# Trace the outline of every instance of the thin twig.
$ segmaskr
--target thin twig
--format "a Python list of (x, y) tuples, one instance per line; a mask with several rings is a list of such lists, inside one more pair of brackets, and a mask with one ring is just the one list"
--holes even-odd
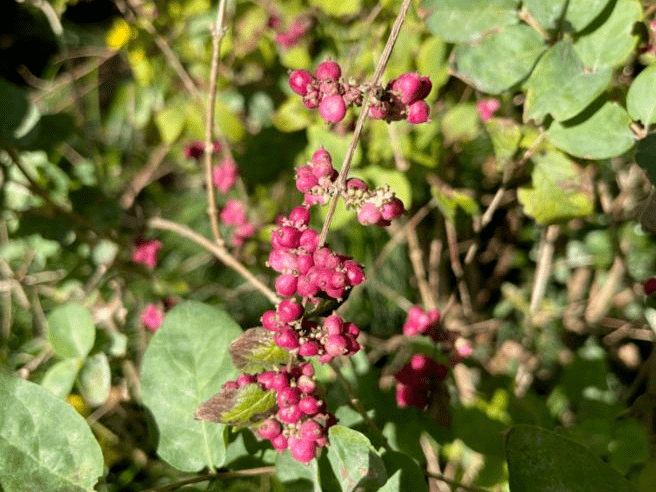
[(220, 51), (220, 46), (224, 33), (224, 29), (223, 25), (225, 17), (225, 0), (220, 0), (217, 12), (217, 17), (214, 25), (212, 29), (212, 50), (211, 67), (205, 128), (205, 140), (204, 159), (205, 177), (208, 199), (208, 214), (214, 239), (217, 244), (221, 245), (225, 244), (220, 233), (215, 193), (212, 177), (213, 172), (212, 165), (212, 156), (214, 148), (213, 142), (214, 122), (214, 116), (216, 100), (216, 88), (218, 76), (218, 71)]
[[(319, 245), (324, 244), (334, 215), (341, 191), (344, 187), (348, 175), (355, 150), (360, 139), (364, 124), (368, 116), (371, 94), (367, 94), (363, 103), (350, 144), (348, 148), (338, 177), (335, 184), (337, 191), (330, 201), (329, 207), (320, 236)], [(399, 34), (412, 0), (404, 0), (390, 33), (389, 37), (376, 67), (371, 84), (372, 87), (376, 87), (380, 82), (384, 71), (388, 63), (394, 46)]]
[(170, 150), (170, 145), (162, 142), (151, 154), (149, 160), (145, 166), (132, 178), (127, 189), (122, 194), (119, 202), (122, 207), (126, 209), (130, 208), (138, 195), (148, 184), (151, 180), (154, 174)]
[(422, 249), (421, 249), (415, 228), (408, 230), (407, 238), (409, 250), (409, 256), (417, 283), (422, 301), (422, 303), (426, 309), (431, 310), (436, 308), (436, 303), (427, 280), (426, 273), (424, 266)]
[(248, 281), (259, 291), (273, 303), (276, 304), (281, 301), (274, 292), (255, 276), (241, 263), (232, 256), (225, 248), (220, 246), (189, 228), (183, 225), (161, 218), (156, 217), (148, 220), (147, 225), (155, 229), (171, 231), (181, 236), (191, 240), (204, 248), (228, 267), (232, 269), (238, 273)]
[(539, 256), (530, 303), (530, 311), (533, 315), (537, 312), (546, 292), (546, 286), (551, 274), (553, 259), (554, 247), (554, 243), (558, 236), (560, 227), (556, 225), (552, 225), (548, 227), (543, 236), (539, 250)]
[(273, 474), (277, 471), (274, 466), (266, 466), (262, 467), (242, 470), (216, 473), (208, 473), (206, 474), (188, 478), (174, 483), (159, 487), (144, 490), (141, 492), (168, 492), (189, 484), (197, 483), (205, 481), (210, 481), (218, 479), (229, 479), (250, 476), (255, 476)]
[(464, 276), (464, 271), (458, 255), (457, 233), (456, 232), (455, 225), (449, 220), (445, 218), (445, 227), (452, 271), (456, 277), (459, 294), (465, 316), (469, 317), (472, 313), (471, 297)]
[(455, 487), (454, 492), (459, 488), (465, 491), (470, 492), (491, 492), (487, 489), (486, 489), (472, 485), (467, 485), (457, 481), (452, 480), (440, 474), (436, 474), (428, 472), (424, 472), (427, 477), (436, 479), (444, 482), (454, 487)]

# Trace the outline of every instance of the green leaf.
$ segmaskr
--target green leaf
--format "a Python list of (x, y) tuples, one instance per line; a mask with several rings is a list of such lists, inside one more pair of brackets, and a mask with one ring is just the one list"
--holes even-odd
[(432, 90), (429, 96), (430, 100), (435, 99), (439, 89), (449, 80), (449, 69), (446, 57), (447, 49), (446, 43), (436, 36), (432, 36), (423, 42), (416, 57), (416, 63), (418, 72), (430, 78), (432, 85)]
[(40, 118), (40, 114), (35, 105), (29, 101), (23, 91), (18, 87), (0, 78), (0, 144), (11, 145), (9, 146), (28, 143), (24, 137), (30, 133), (36, 126)]
[(0, 471), (0, 484), (5, 492), (43, 491), (54, 492), (92, 492), (94, 485), (103, 473), (103, 458), (101, 450), (85, 420), (67, 403), (54, 396), (49, 390), (30, 382), (0, 374)]
[(77, 303), (68, 303), (54, 309), (47, 317), (47, 338), (56, 355), (63, 358), (85, 358), (88, 354), (93, 346), (95, 339), (95, 329), (93, 319), (88, 311)]
[(632, 119), (641, 121), (644, 126), (656, 123), (656, 91), (653, 90), (656, 85), (656, 65), (651, 65), (643, 70), (634, 80), (628, 90), (626, 102), (627, 106), (627, 110)]
[(596, 70), (601, 67), (615, 67), (621, 65), (630, 57), (634, 50), (639, 37), (634, 25), (642, 18), (642, 8), (639, 0), (618, 0), (609, 18), (604, 21), (602, 25), (593, 31), (582, 35), (573, 46), (587, 69)]
[(548, 113), (558, 121), (567, 120), (577, 115), (595, 100), (609, 85), (611, 78), (611, 70), (607, 68), (591, 72), (585, 70), (582, 62), (570, 42), (563, 40), (550, 48), (542, 57), (536, 66), (527, 83), (527, 92), (524, 110), (524, 117), (525, 121), (532, 119), (540, 124)]
[(275, 128), (282, 132), (293, 132), (305, 129), (312, 123), (313, 119), (309, 110), (303, 104), (299, 97), (293, 96), (288, 99), (277, 109), (272, 118), (272, 123)]
[(649, 457), (649, 441), (644, 424), (637, 420), (632, 418), (627, 418), (617, 422), (617, 426), (614, 430), (614, 437), (607, 448), (610, 450), (609, 461), (614, 467), (624, 473), (628, 473), (631, 467), (635, 465), (644, 463)]
[[(309, 155), (308, 156), (308, 161), (311, 154), (321, 146), (325, 147), (331, 156), (333, 165), (337, 170), (340, 170), (348, 149), (351, 142), (351, 138), (350, 134), (340, 135), (329, 129), (323, 121), (317, 124), (311, 125), (307, 130)], [(362, 160), (362, 147), (359, 142), (353, 155), (352, 166), (357, 167)]]
[(480, 129), (479, 124), (480, 116), (474, 104), (458, 104), (446, 112), (442, 119), (442, 131), (445, 143), (447, 145), (457, 141), (472, 141), (478, 134)]
[(656, 185), (656, 133), (652, 133), (645, 138), (638, 141), (637, 146), (636, 161), (646, 172), (652, 184)]
[(199, 420), (237, 426), (247, 426), (258, 422), (269, 416), (276, 406), (276, 392), (262, 389), (259, 385), (254, 383), (234, 388), (223, 388), (216, 394), (206, 401), (202, 402), (198, 407), (194, 417)]
[(225, 444), (223, 437), (224, 426), (194, 420), (194, 412), (200, 403), (219, 391), (223, 383), (236, 374), (228, 353), (228, 345), (242, 330), (225, 312), (198, 302), (183, 302), (168, 312), (162, 324), (151, 340), (143, 359), (141, 372), (143, 401), (154, 415), (159, 432), (158, 454), (171, 465), (183, 471), (194, 472), (208, 466), (221, 466), (224, 460)]
[(633, 486), (627, 481), (613, 468), (599, 459), (583, 446), (560, 435), (538, 427), (526, 425), (519, 425), (512, 428), (506, 438), (506, 451), (508, 462), (510, 491), (515, 492), (550, 492), (557, 490), (572, 492), (636, 492)]
[(522, 135), (521, 127), (513, 119), (507, 118), (491, 118), (483, 123), (491, 139), (497, 163), (497, 169), (500, 170), (510, 161), (519, 147)]
[(317, 7), (325, 13), (329, 15), (338, 16), (355, 15), (360, 13), (362, 8), (362, 4), (361, 0), (310, 0), (310, 5)]
[(273, 340), (273, 336), (271, 332), (260, 327), (248, 329), (231, 343), (228, 347), (234, 366), (242, 372), (251, 374), (261, 372), (285, 365), (289, 359), (289, 352), (277, 346)]
[(327, 455), (334, 473), (341, 486), (343, 492), (350, 492), (360, 487), (377, 489), (387, 481), (387, 476), (384, 463), (366, 436), (355, 430), (337, 424), (329, 429), (329, 438), (330, 444)]
[(183, 108), (180, 103), (169, 102), (168, 106), (161, 110), (155, 117), (155, 122), (160, 133), (162, 141), (166, 143), (171, 144), (177, 140), (181, 135), (185, 125), (186, 116)]
[(105, 353), (98, 353), (86, 359), (79, 373), (79, 387), (82, 395), (89, 405), (94, 406), (102, 405), (108, 399), (111, 383), (111, 376), (109, 363)]
[(407, 491), (420, 492), (428, 490), (428, 486), (424, 478), (423, 472), (417, 463), (409, 455), (396, 451), (386, 451), (382, 457), (385, 468), (389, 477), (385, 484), (377, 492), (392, 492)]
[(48, 369), (40, 385), (48, 389), (57, 396), (62, 399), (69, 395), (74, 384), (80, 369), (83, 363), (83, 359), (69, 358), (57, 363)]
[(278, 453), (275, 460), (276, 472), (276, 476), (285, 486), (285, 491), (302, 492), (321, 492), (319, 476), (318, 460), (314, 459), (307, 464), (302, 463), (296, 460), (292, 457), (290, 452)]
[[(540, 25), (546, 29), (553, 31), (564, 29), (567, 30), (570, 25), (576, 33), (588, 26), (601, 13), (611, 0), (524, 0), (523, 5)], [(567, 8), (564, 17), (562, 11)]]
[(427, 22), (429, 30), (447, 42), (473, 42), (479, 40), (485, 33), (510, 24), (516, 24), (518, 20), (516, 10), (519, 4), (519, 0), (426, 0), (424, 4), (425, 8), (432, 12)]
[(589, 193), (585, 193), (580, 170), (573, 161), (563, 154), (555, 150), (539, 153), (533, 157), (534, 167), (532, 174), (532, 187), (523, 187), (518, 190), (518, 198), (524, 209), (524, 214), (534, 218), (540, 225), (547, 225), (579, 217), (584, 217), (593, 212), (593, 201)]
[(529, 75), (540, 55), (545, 49), (544, 39), (534, 30), (525, 24), (520, 24), (507, 27), (484, 37), (481, 42), (473, 45), (457, 45), (455, 49), (456, 62), (459, 75), (465, 79), (480, 91), (492, 94), (499, 94), (517, 84)]
[(603, 159), (618, 156), (632, 148), (635, 140), (630, 128), (631, 120), (625, 109), (615, 102), (605, 102), (600, 108), (592, 107), (573, 119), (563, 123), (553, 122), (547, 132), (548, 136), (552, 143), (561, 149), (577, 157), (589, 159)]
[[(225, 104), (221, 100), (217, 98), (215, 112), (215, 118), (217, 123), (228, 140), (232, 142), (237, 142), (243, 139), (246, 134), (246, 131), (242, 122), (238, 116)], [(188, 112), (196, 111), (192, 105), (188, 105)]]

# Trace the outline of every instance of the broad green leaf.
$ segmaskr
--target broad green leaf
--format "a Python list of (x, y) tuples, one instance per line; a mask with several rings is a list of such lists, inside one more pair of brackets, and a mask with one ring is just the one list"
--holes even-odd
[(155, 122), (160, 133), (161, 139), (166, 143), (171, 144), (179, 138), (184, 128), (186, 118), (184, 110), (180, 103), (169, 102), (167, 106), (158, 113), (155, 118)]
[(513, 119), (507, 118), (489, 118), (484, 124), (493, 144), (494, 152), (497, 162), (497, 169), (500, 170), (510, 161), (519, 147), (522, 135), (521, 127)]
[(652, 184), (656, 185), (656, 133), (652, 133), (645, 138), (638, 141), (637, 146), (636, 161), (646, 172)]
[(420, 492), (428, 490), (428, 486), (424, 478), (423, 472), (417, 463), (409, 455), (396, 451), (386, 451), (382, 457), (387, 474), (389, 478), (383, 486), (377, 491), (382, 492), (392, 492), (407, 491)]
[[(568, 31), (572, 29), (576, 32), (580, 31), (586, 27), (601, 13), (611, 0), (524, 0), (523, 5), (529, 12), (532, 17), (544, 28), (553, 31)], [(567, 8), (564, 17), (562, 11)]]
[(237, 426), (245, 426), (257, 423), (272, 413), (276, 406), (276, 397), (275, 392), (262, 389), (258, 384), (249, 384), (233, 388), (223, 388), (216, 394), (199, 405), (194, 416), (199, 420)]
[(599, 27), (593, 31), (583, 35), (575, 42), (574, 47), (586, 68), (594, 71), (601, 67), (615, 67), (624, 63), (631, 55), (640, 36), (635, 32), (635, 23), (642, 18), (642, 8), (639, 0), (618, 0), (609, 18)]
[(272, 333), (260, 327), (248, 329), (233, 341), (229, 346), (229, 350), (234, 366), (242, 372), (251, 374), (261, 372), (285, 365), (289, 359), (289, 352), (277, 346), (273, 339)]
[(640, 472), (638, 480), (638, 488), (640, 492), (648, 492), (656, 489), (656, 459), (652, 459), (646, 463)]
[(56, 355), (63, 358), (83, 358), (87, 356), (93, 346), (95, 339), (95, 329), (93, 319), (88, 311), (78, 304), (72, 303), (68, 303), (54, 309), (48, 316), (47, 338)]
[(108, 359), (104, 353), (98, 353), (86, 359), (79, 373), (79, 387), (82, 395), (89, 405), (94, 406), (102, 405), (107, 399), (109, 394), (111, 383), (111, 374)]
[(614, 102), (606, 102), (599, 108), (590, 108), (575, 118), (564, 123), (554, 121), (547, 132), (550, 141), (559, 148), (577, 157), (589, 159), (603, 159), (618, 156), (632, 148), (635, 142), (634, 136), (630, 129), (631, 119), (624, 109), (618, 104)]
[(563, 436), (538, 427), (526, 425), (519, 425), (512, 428), (506, 437), (506, 451), (508, 462), (510, 491), (515, 492), (550, 492), (557, 490), (572, 492), (636, 492), (633, 486), (627, 481), (613, 468), (599, 459), (583, 446)]
[(540, 123), (548, 113), (557, 121), (567, 120), (577, 115), (595, 100), (609, 85), (611, 78), (611, 69), (605, 68), (591, 72), (585, 69), (579, 57), (570, 42), (562, 40), (550, 48), (542, 57), (537, 64), (527, 83), (527, 91), (524, 109), (524, 120), (532, 120)]
[(633, 418), (627, 418), (618, 422), (614, 430), (614, 436), (608, 447), (610, 451), (609, 462), (617, 469), (626, 474), (633, 465), (638, 465), (643, 463), (650, 457), (649, 446), (649, 441), (644, 424)]
[(277, 109), (272, 118), (273, 127), (282, 132), (293, 132), (305, 129), (312, 123), (313, 119), (311, 113), (303, 104), (299, 97), (293, 96), (288, 99)]
[(168, 313), (160, 327), (151, 340), (143, 359), (141, 372), (143, 401), (155, 417), (159, 433), (158, 454), (171, 465), (183, 471), (194, 472), (208, 466), (219, 466), (223, 464), (225, 449), (223, 437), (223, 425), (194, 420), (194, 414), (199, 404), (218, 392), (224, 382), (236, 374), (227, 350), (229, 343), (241, 333), (239, 326), (224, 312), (216, 308), (197, 302), (190, 301), (179, 304)]
[(329, 429), (329, 439), (330, 443), (327, 456), (335, 475), (341, 486), (343, 492), (351, 492), (360, 487), (369, 487), (374, 488), (382, 486), (388, 479), (383, 461), (371, 444), (368, 438), (358, 431), (337, 424)]
[(656, 86), (656, 65), (651, 65), (638, 74), (629, 88), (626, 101), (627, 106), (627, 110), (632, 119), (641, 121), (644, 126), (656, 123), (656, 92), (654, 89)]
[(510, 26), (486, 36), (479, 43), (471, 45), (457, 45), (455, 51), (458, 73), (480, 91), (492, 94), (499, 94), (517, 84), (529, 75), (541, 53), (545, 50), (544, 40), (535, 30), (524, 24)]
[(507, 25), (519, 23), (516, 10), (519, 4), (519, 0), (426, 0), (423, 5), (431, 14), (427, 22), (429, 30), (447, 42), (457, 43), (462, 42), (473, 42), (479, 40), (485, 33)]
[(479, 122), (480, 116), (474, 104), (459, 104), (448, 110), (444, 115), (442, 119), (442, 131), (445, 143), (447, 145), (457, 141), (471, 141), (477, 136), (480, 130)]
[(374, 165), (370, 165), (357, 174), (360, 177), (371, 182), (376, 187), (381, 187), (388, 185), (392, 191), (404, 204), (406, 208), (410, 208), (412, 201), (412, 188), (410, 182), (406, 173), (393, 169), (389, 169)]
[(101, 450), (85, 420), (69, 405), (41, 386), (0, 373), (0, 450), (0, 486), (6, 492), (44, 491), (53, 492), (92, 492), (97, 481), (103, 473), (103, 458)]
[(18, 87), (0, 77), (0, 144), (11, 145), (29, 143), (24, 140), (20, 141), (33, 130), (39, 121), (40, 114), (35, 105), (29, 101), (23, 91)]
[(311, 460), (307, 465), (295, 460), (291, 455), (289, 451), (277, 454), (275, 461), (276, 473), (277, 478), (285, 485), (285, 491), (304, 492), (322, 492), (319, 476), (318, 464), (316, 459)]
[(329, 15), (338, 16), (355, 15), (360, 13), (362, 8), (362, 4), (361, 0), (310, 0), (311, 5), (319, 8), (325, 13)]
[(42, 386), (50, 391), (60, 398), (64, 399), (71, 391), (83, 362), (83, 359), (70, 358), (60, 361), (48, 369), (41, 383)]
[(432, 187), (431, 192), (435, 200), (440, 211), (445, 218), (450, 221), (454, 221), (456, 217), (456, 213), (458, 208), (462, 209), (466, 213), (471, 216), (476, 215), (480, 213), (480, 209), (476, 201), (471, 197), (465, 193), (451, 189), (441, 189), (437, 187)]
[(518, 198), (524, 209), (524, 214), (534, 218), (540, 225), (547, 225), (579, 217), (584, 217), (593, 212), (593, 203), (591, 195), (583, 191), (583, 183), (580, 171), (574, 162), (558, 151), (553, 150), (538, 154), (533, 157), (534, 167), (532, 174), (532, 187), (523, 187), (518, 190)]
[(432, 85), (432, 90), (428, 97), (429, 101), (436, 99), (439, 89), (449, 80), (449, 68), (446, 58), (447, 48), (446, 43), (436, 36), (431, 36), (422, 43), (416, 58), (417, 69), (421, 74), (430, 78)]

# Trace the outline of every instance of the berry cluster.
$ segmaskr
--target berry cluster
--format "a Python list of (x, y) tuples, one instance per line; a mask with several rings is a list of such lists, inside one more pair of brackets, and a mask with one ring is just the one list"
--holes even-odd
[(241, 375), (236, 381), (225, 383), (237, 386), (256, 383), (264, 390), (275, 391), (277, 405), (272, 416), (268, 417), (258, 425), (256, 433), (259, 437), (270, 441), (274, 449), (281, 452), (289, 448), (293, 457), (300, 462), (307, 463), (315, 457), (319, 448), (327, 445), (327, 429), (336, 423), (334, 416), (327, 412), (325, 402), (316, 396), (315, 391), (317, 386), (312, 365), (306, 361), (288, 369), (284, 367), (277, 371), (268, 371), (255, 375)]
[[(356, 210), (358, 222), (364, 225), (377, 225), (386, 226), (405, 213), (404, 205), (387, 186), (370, 189), (365, 182), (357, 178), (350, 178), (346, 180), (345, 187), (341, 192), (347, 208)], [(336, 183), (338, 173), (332, 165), (331, 155), (323, 148), (319, 148), (313, 155), (310, 162), (296, 170), (296, 188), (304, 194), (304, 203), (309, 206), (316, 204), (325, 204), (338, 190)]]
[(396, 401), (398, 406), (403, 408), (411, 406), (415, 406), (421, 409), (425, 408), (430, 402), (430, 393), (436, 389), (436, 385), (442, 382), (446, 377), (449, 369), (445, 366), (436, 362), (425, 354), (418, 353), (413, 355), (410, 360), (394, 377), (397, 381), (396, 388)]
[(227, 194), (235, 185), (239, 172), (237, 165), (230, 157), (226, 157), (213, 171), (212, 180), (214, 185), (221, 194)]
[(235, 226), (234, 232), (231, 238), (231, 243), (235, 246), (239, 246), (243, 244), (247, 238), (252, 237), (255, 232), (255, 227), (248, 219), (246, 213), (246, 206), (238, 200), (232, 198), (227, 201), (225, 206), (219, 214), (219, 218), (222, 223), (227, 226)]
[(408, 337), (419, 335), (429, 335), (436, 342), (440, 335), (439, 330), (440, 312), (436, 309), (425, 311), (421, 308), (417, 306), (413, 306), (408, 312), (408, 315), (405, 323), (403, 326), (403, 334)]
[(366, 93), (371, 92), (373, 100), (369, 110), (369, 116), (374, 119), (381, 119), (388, 122), (406, 119), (409, 123), (418, 124), (429, 121), (430, 108), (424, 100), (433, 88), (429, 78), (415, 73), (406, 73), (393, 80), (385, 87), (380, 86), (372, 87), (367, 84), (358, 84), (351, 80), (343, 81), (341, 68), (338, 63), (328, 60), (318, 65), (314, 75), (305, 70), (293, 70), (289, 76), (289, 85), (294, 92), (303, 97), (303, 104), (310, 109), (318, 109), (322, 118), (330, 123), (337, 123), (343, 120), (350, 105), (361, 106)]
[(152, 269), (157, 265), (157, 259), (158, 253), (162, 246), (161, 242), (157, 240), (140, 239), (136, 242), (134, 251), (132, 255), (132, 261), (136, 263), (140, 263)]
[(154, 332), (158, 330), (164, 318), (164, 312), (157, 305), (153, 303), (148, 303), (141, 314), (141, 320), (143, 324), (146, 328), (152, 332)]

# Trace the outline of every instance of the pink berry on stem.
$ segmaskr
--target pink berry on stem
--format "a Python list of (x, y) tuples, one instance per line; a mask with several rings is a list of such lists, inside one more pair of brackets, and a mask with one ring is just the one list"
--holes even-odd
[(381, 213), (374, 203), (370, 202), (366, 202), (361, 208), (357, 216), (359, 222), (363, 225), (373, 225), (377, 223), (382, 217)]
[(419, 100), (409, 105), (407, 111), (407, 116), (406, 118), (409, 123), (415, 124), (419, 124), (427, 122), (429, 118), (430, 109), (427, 103), (422, 100)]
[(318, 400), (315, 397), (307, 395), (309, 396), (305, 396), (299, 400), (298, 405), (299, 408), (304, 414), (312, 416), (319, 412), (321, 406)]
[(337, 123), (344, 119), (346, 112), (346, 105), (341, 95), (336, 95), (325, 97), (321, 102), (319, 106), (319, 112), (322, 118), (328, 122), (333, 123)]
[(293, 70), (289, 76), (289, 84), (292, 90), (299, 95), (304, 96), (308, 93), (308, 85), (313, 82), (314, 78), (310, 73), (304, 70)]
[(286, 299), (281, 301), (277, 309), (278, 315), (283, 322), (289, 323), (298, 319), (303, 315), (304, 309), (302, 305), (295, 301), (290, 299)]
[(289, 297), (293, 296), (297, 288), (298, 278), (291, 274), (282, 274), (277, 278), (275, 282), (275, 286), (276, 292), (280, 295), (284, 297)]
[(295, 349), (299, 347), (299, 338), (296, 332), (290, 328), (281, 328), (273, 337), (274, 342), (281, 348), (289, 350)]
[(422, 90), (421, 76), (417, 73), (405, 73), (392, 82), (391, 86), (392, 90), (399, 92), (401, 101), (404, 104), (410, 104), (422, 98), (420, 97)]
[(270, 440), (274, 449), (278, 451), (283, 451), (287, 449), (288, 445), (288, 438), (286, 437), (282, 434), (281, 434)]
[(257, 431), (259, 436), (263, 439), (271, 440), (275, 438), (281, 434), (282, 430), (280, 423), (276, 419), (270, 418), (262, 422), (262, 424), (258, 427)]
[(341, 76), (341, 69), (338, 63), (331, 61), (324, 61), (318, 65), (315, 71), (316, 78), (320, 80), (330, 79), (333, 80), (338, 80)]
[(292, 457), (298, 461), (306, 464), (316, 457), (316, 442), (301, 438), (290, 438), (289, 443), (289, 447)]

